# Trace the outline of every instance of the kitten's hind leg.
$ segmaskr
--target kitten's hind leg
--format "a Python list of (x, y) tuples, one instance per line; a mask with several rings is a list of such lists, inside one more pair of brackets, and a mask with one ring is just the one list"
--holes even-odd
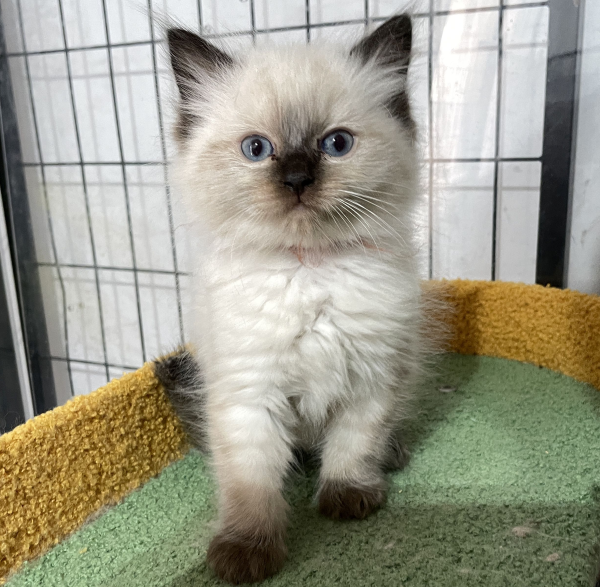
[(363, 519), (385, 502), (387, 486), (383, 472), (389, 448), (388, 443), (392, 413), (392, 399), (389, 394), (382, 393), (381, 397), (364, 396), (338, 412), (328, 426), (322, 454), (322, 462), (318, 497), (320, 513), (334, 519)]
[(205, 390), (203, 380), (198, 363), (192, 353), (186, 347), (181, 347), (173, 353), (159, 358), (154, 361), (154, 373), (161, 383), (166, 394), (187, 435), (192, 446), (204, 452), (207, 451), (205, 401)]

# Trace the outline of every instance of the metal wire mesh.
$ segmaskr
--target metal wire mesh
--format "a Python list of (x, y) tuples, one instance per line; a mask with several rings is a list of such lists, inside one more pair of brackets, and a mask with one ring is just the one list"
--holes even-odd
[[(13, 72), (13, 86), (25, 103), (18, 105), (22, 144), (27, 134), (33, 138), (31, 148), (23, 148), (23, 165), (31, 193), (36, 183), (41, 191), (37, 222), (48, 235), (45, 243), (36, 242), (38, 271), (48, 273), (45, 283), (56, 281), (55, 309), (46, 299), (46, 320), (59, 319), (60, 340), (49, 347), (58, 389), (68, 386), (68, 394), (59, 394), (59, 403), (75, 393), (90, 391), (122, 370), (133, 370), (159, 350), (165, 350), (185, 339), (183, 312), (185, 289), (183, 282), (189, 275), (182, 256), (168, 166), (172, 153), (168, 136), (169, 117), (165, 114), (167, 86), (161, 77), (162, 41), (152, 16), (154, 10), (169, 10), (148, 0), (145, 6), (149, 37), (141, 40), (118, 40), (112, 27), (117, 0), (98, 0), (105, 42), (75, 43), (69, 38), (66, 9), (74, 10), (71, 0), (38, 0), (40, 6), (56, 6), (61, 39), (61, 47), (30, 47), (23, 0), (7, 0), (3, 5), (4, 27), (17, 26), (20, 48), (9, 49), (6, 55), (15, 72), (21, 63), (24, 84), (19, 94), (18, 74)], [(504, 151), (502, 143), (505, 43), (507, 24), (520, 11), (548, 8), (548, 2), (478, 1), (428, 0), (413, 16), (426, 35), (419, 49), (426, 93), (422, 103), (426, 168), (425, 183), (429, 195), (424, 212), (426, 231), (425, 277), (440, 276), (436, 266), (436, 166), (463, 164), (490, 164), (491, 176), (491, 226), (489, 241), (489, 279), (499, 276), (501, 201), (503, 164), (535, 164), (538, 181), (524, 188), (538, 192), (542, 153), (515, 155)], [(491, 15), (496, 21), (496, 37), (485, 50), (494, 54), (496, 72), (489, 97), (493, 132), (492, 148), (471, 156), (436, 152), (436, 78), (437, 56), (444, 41), (442, 19), (462, 15)], [(285, 26), (260, 26), (256, 0), (240, 1), (248, 12), (249, 29), (222, 32), (205, 26), (203, 15), (208, 6), (215, 13), (216, 5), (208, 0), (196, 0), (197, 27), (210, 37), (258, 43), (268, 36), (303, 36), (308, 43), (329, 31), (350, 30), (374, 26), (403, 7), (403, 2), (377, 2), (366, 0), (359, 7), (355, 2), (348, 18), (332, 19), (320, 14), (331, 9), (345, 15), (342, 3), (303, 0), (304, 23)], [(131, 149), (132, 125), (127, 114), (135, 116), (135, 108), (126, 105), (119, 86), (147, 73), (135, 66), (122, 68), (124, 50), (150, 50), (151, 94), (144, 97), (155, 106), (158, 126), (159, 158), (147, 159), (141, 149)], [(95, 76), (108, 80), (107, 92), (114, 118), (115, 157), (88, 155), (89, 122), (82, 120), (79, 81)], [(75, 144), (64, 148), (70, 155), (45, 157), (62, 149), (62, 129), (55, 129), (55, 145), (48, 149), (44, 117), (39, 111), (43, 96), (37, 84), (37, 68), (53, 68), (41, 60), (58, 57), (65, 70), (57, 76), (67, 81), (66, 103), (62, 103), (66, 128), (71, 126)], [(161, 266), (140, 262), (153, 239), (140, 239), (136, 226), (140, 195), (162, 183), (170, 260)], [(95, 207), (113, 185), (119, 187), (121, 203), (104, 212), (109, 221), (114, 221), (120, 209), (125, 220), (112, 259), (122, 261), (114, 264), (104, 250), (115, 236), (111, 228), (99, 230)], [(56, 207), (55, 187), (67, 194), (69, 182), (81, 189), (83, 223), (65, 220), (75, 203), (68, 199), (61, 211)], [(136, 327), (123, 330), (106, 311), (122, 298), (125, 288), (133, 291), (132, 303), (117, 316), (125, 317)], [(175, 291), (168, 304), (176, 309), (164, 317), (156, 304), (150, 313), (145, 306), (146, 293), (156, 294), (162, 289)], [(103, 59), (107, 70), (97, 74), (74, 71), (82, 53)], [(87, 353), (85, 328), (95, 331), (96, 351)], [(63, 232), (72, 231), (72, 252), (65, 254), (62, 246)], [(71, 318), (77, 298), (84, 304), (76, 329)], [(151, 183), (142, 177), (147, 170), (159, 170)], [(160, 338), (160, 323), (169, 322), (168, 336)], [(52, 93), (53, 72), (42, 74)], [(118, 352), (119, 345), (135, 347), (135, 352)], [(149, 343), (149, 331), (158, 332), (158, 342)], [(112, 287), (113, 298), (106, 291)]]

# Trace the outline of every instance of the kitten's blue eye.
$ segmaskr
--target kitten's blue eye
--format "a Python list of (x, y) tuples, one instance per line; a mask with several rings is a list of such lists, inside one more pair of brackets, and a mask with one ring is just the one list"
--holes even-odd
[(352, 148), (354, 142), (354, 138), (349, 132), (342, 130), (336, 130), (331, 133), (322, 139), (321, 144), (321, 150), (328, 155), (335, 157), (340, 157), (348, 153)]
[(251, 161), (261, 161), (273, 154), (274, 150), (272, 145), (269, 140), (264, 137), (257, 135), (252, 135), (245, 138), (241, 143), (241, 148), (244, 155)]

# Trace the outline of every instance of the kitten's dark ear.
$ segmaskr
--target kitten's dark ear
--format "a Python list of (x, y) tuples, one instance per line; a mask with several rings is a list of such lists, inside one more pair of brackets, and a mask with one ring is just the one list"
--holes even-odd
[(385, 22), (372, 33), (364, 38), (351, 50), (351, 54), (359, 57), (365, 62), (375, 60), (382, 65), (398, 68), (399, 72), (405, 73), (410, 61), (410, 55), (412, 44), (412, 25), (410, 16), (403, 14), (391, 18)]
[[(412, 41), (412, 25), (410, 16), (403, 14), (390, 18), (372, 33), (364, 38), (352, 48), (350, 54), (361, 59), (363, 63), (374, 61), (382, 66), (395, 69), (401, 77), (406, 78), (411, 55)], [(408, 98), (403, 83), (397, 95), (393, 97), (388, 106), (392, 114), (404, 122), (411, 132), (414, 132), (414, 123), (411, 117)]]
[(177, 134), (180, 139), (187, 137), (195, 120), (194, 115), (186, 108), (193, 96), (201, 95), (201, 85), (206, 76), (216, 74), (219, 70), (232, 66), (234, 62), (230, 56), (196, 34), (186, 30), (177, 28), (172, 28), (167, 30), (167, 38), (171, 63), (181, 99)]

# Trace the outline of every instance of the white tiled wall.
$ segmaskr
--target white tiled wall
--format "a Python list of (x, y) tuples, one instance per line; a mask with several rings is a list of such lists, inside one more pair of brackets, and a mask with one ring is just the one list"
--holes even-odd
[[(61, 0), (68, 55), (65, 49), (59, 0), (1, 0), (19, 121), (41, 275), (44, 286), (57, 388), (62, 400), (68, 396), (70, 379), (75, 393), (86, 393), (127, 368), (133, 368), (180, 342), (178, 297), (185, 306), (190, 295), (186, 218), (177, 204), (177, 195), (166, 190), (162, 147), (170, 158), (174, 150), (168, 134), (163, 145), (159, 126), (173, 121), (173, 87), (162, 45), (151, 42), (160, 35), (158, 23), (150, 25), (149, 6), (160, 16), (197, 30), (201, 21), (208, 33), (243, 33), (227, 39), (229, 46), (250, 45), (253, 18), (257, 43), (305, 42), (307, 15), (312, 26), (309, 39), (356, 39), (363, 32), (366, 18), (382, 18), (404, 9), (406, 0), (309, 0), (275, 0)], [(424, 172), (424, 201), (421, 216), (423, 276), (489, 279), (492, 275), (494, 208), (494, 186), (498, 188), (496, 221), (496, 278), (532, 282), (535, 274), (540, 173), (540, 163), (528, 160), (495, 163), (495, 157), (535, 159), (541, 155), (544, 106), (548, 8), (542, 5), (520, 7), (521, 0), (506, 2), (502, 26), (499, 17), (499, 0), (435, 0), (431, 44), (427, 0), (409, 2), (415, 12), (415, 54), (410, 72), (415, 114), (420, 126), (423, 154), (429, 165)], [(591, 196), (576, 202), (572, 227), (600, 241), (600, 220), (593, 220)], [(589, 111), (595, 113), (593, 99), (599, 97), (597, 59), (588, 60), (590, 81), (582, 94)], [(588, 190), (589, 181), (600, 181), (598, 165), (582, 161), (578, 191)], [(18, 23), (18, 1), (21, 6), (25, 35), (24, 44)], [(65, 311), (71, 374), (66, 369)], [(571, 269), (577, 268), (577, 247), (571, 247)], [(587, 35), (598, 37), (599, 14)], [(26, 66), (29, 70), (35, 115), (31, 107)], [(181, 272), (179, 297), (176, 286), (175, 265)], [(154, 74), (155, 60), (159, 69), (158, 97)], [(600, 248), (581, 245), (588, 256)], [(73, 105), (66, 66), (72, 73)], [(169, 221), (169, 197), (173, 206), (173, 221)], [(39, 163), (60, 165), (45, 166), (43, 177)], [(23, 57), (23, 52), (44, 52)], [(49, 218), (55, 243), (52, 247)]]
[(495, 144), (498, 47), (498, 11), (487, 11), (476, 13), (461, 13), (438, 17), (433, 30), (434, 69), (432, 94), (433, 110), (433, 158), (494, 158)]
[[(502, 91), (500, 146), (499, 153), (501, 157), (511, 158), (524, 157), (540, 157), (542, 152), (547, 52), (549, 11), (547, 7), (534, 7), (506, 11), (503, 26)], [(522, 132), (525, 127), (529, 132)]]
[(454, 162), (452, 163), (435, 163), (433, 171), (434, 202), (433, 213), (433, 244), (432, 249), (433, 273), (434, 277), (462, 277), (472, 279), (491, 279), (493, 207), (494, 163), (489, 162)]
[(497, 269), (497, 278), (504, 281), (535, 283), (537, 243), (538, 232), (536, 220), (538, 216), (540, 193), (541, 163), (536, 161), (528, 162), (504, 162), (499, 165), (498, 190), (498, 209), (496, 243), (498, 252)]

